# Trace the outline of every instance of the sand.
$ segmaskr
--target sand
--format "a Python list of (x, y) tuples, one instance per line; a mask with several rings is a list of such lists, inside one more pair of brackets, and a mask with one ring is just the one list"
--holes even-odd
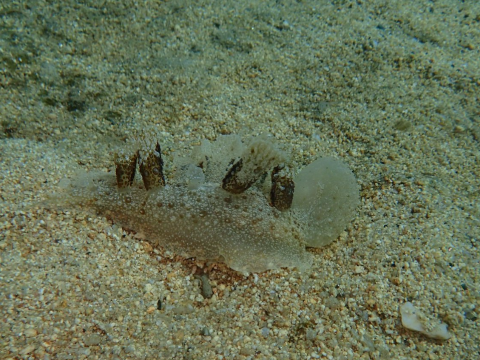
[[(55, 1), (4, 1), (0, 6), (0, 352), (1, 359), (475, 359), (480, 353), (479, 187), (480, 179), (480, 7), (476, 1), (356, 1), (246, 1), (236, 2), (142, 1)], [(220, 134), (253, 135), (270, 132), (290, 155), (297, 170), (323, 155), (342, 159), (354, 172), (361, 188), (361, 204), (355, 219), (334, 244), (314, 251), (314, 266), (306, 273), (286, 269), (244, 276), (220, 264), (202, 264), (150, 246), (139, 234), (128, 232), (101, 216), (82, 209), (50, 209), (43, 200), (57, 188), (58, 182), (80, 170), (112, 171), (112, 155), (133, 133), (143, 130), (159, 132), (166, 160), (175, 149), (187, 150), (204, 138), (213, 140)], [(398, 307), (409, 301), (434, 324), (445, 323), (453, 337), (443, 342), (403, 328)], [(207, 273), (213, 297), (205, 296), (199, 272)]]

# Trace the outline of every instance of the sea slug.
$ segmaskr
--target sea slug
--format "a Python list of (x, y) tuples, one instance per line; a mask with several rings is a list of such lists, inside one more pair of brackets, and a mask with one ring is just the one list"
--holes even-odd
[[(212, 142), (205, 140), (187, 157), (174, 156), (174, 170), (166, 178), (164, 174), (164, 165), (160, 143), (143, 139), (127, 150), (117, 153), (115, 157), (115, 173), (93, 172), (77, 174), (74, 178), (61, 181), (58, 193), (49, 201), (63, 206), (74, 206), (97, 211), (117, 224), (141, 234), (153, 245), (164, 247), (180, 255), (205, 260), (225, 262), (231, 268), (244, 273), (257, 272), (284, 267), (294, 267), (303, 270), (311, 266), (312, 258), (306, 247), (319, 247), (334, 241), (353, 218), (359, 202), (358, 186), (354, 175), (343, 162), (332, 158), (318, 159), (306, 167), (295, 177), (287, 166), (288, 158), (268, 136), (257, 136), (242, 142), (237, 135), (225, 135)], [(142, 178), (135, 176), (138, 169)]]

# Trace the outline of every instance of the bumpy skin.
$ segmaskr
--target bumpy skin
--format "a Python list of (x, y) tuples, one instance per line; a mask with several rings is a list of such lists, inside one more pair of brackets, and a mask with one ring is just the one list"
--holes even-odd
[(244, 192), (250, 188), (261, 176), (269, 171), (275, 166), (279, 165), (283, 160), (282, 154), (265, 138), (255, 138), (243, 152), (240, 159), (234, 162), (228, 172), (223, 179), (222, 184), (222, 188), (234, 194), (239, 194)]
[(161, 149), (159, 143), (157, 142), (155, 147), (155, 151), (150, 151), (144, 154), (144, 158), (140, 157), (140, 161), (139, 168), (143, 181), (145, 188), (149, 190), (159, 186), (165, 186), (165, 179), (163, 173), (163, 162), (161, 154)]
[(276, 166), (273, 170), (271, 176), (271, 182), (270, 201), (273, 206), (281, 211), (285, 211), (290, 209), (293, 200), (295, 185), (290, 175), (286, 169), (282, 166)]
[(285, 214), (270, 206), (264, 194), (254, 189), (240, 195), (231, 194), (221, 189), (219, 185), (205, 185), (195, 190), (189, 190), (183, 187), (168, 186), (146, 191), (140, 186), (118, 189), (115, 178), (109, 174), (99, 173), (85, 174), (67, 186), (68, 201), (89, 208), (95, 209), (123, 227), (131, 229), (145, 236), (153, 245), (165, 247), (183, 256), (224, 262), (233, 269), (242, 272), (257, 272), (284, 267), (308, 268), (311, 263), (310, 254), (306, 252), (299, 226), (291, 215)]
[(133, 155), (129, 156), (122, 156), (116, 155), (114, 160), (116, 167), (116, 172), (117, 186), (120, 188), (124, 188), (132, 185), (135, 177), (137, 160), (138, 158), (138, 153), (134, 153)]

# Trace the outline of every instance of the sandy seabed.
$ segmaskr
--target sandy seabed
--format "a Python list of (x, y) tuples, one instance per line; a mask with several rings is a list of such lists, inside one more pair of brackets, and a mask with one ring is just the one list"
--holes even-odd
[[(90, 1), (3, 1), (0, 10), (0, 359), (474, 359), (480, 356), (479, 310), (480, 306), (479, 226), (480, 210), (480, 7), (477, 1), (280, 1)], [(177, 148), (187, 151), (203, 138), (213, 140), (220, 134), (272, 134), (292, 157), (294, 168), (301, 168), (321, 156), (333, 156), (346, 162), (356, 175), (362, 194), (357, 216), (334, 244), (314, 251), (314, 266), (304, 274), (289, 268), (244, 276), (218, 264), (206, 265), (151, 246), (137, 234), (126, 231), (103, 217), (81, 209), (48, 209), (42, 200), (57, 189), (58, 182), (80, 170), (112, 171), (112, 155), (133, 133), (147, 129), (159, 133), (166, 161)], [(432, 326), (444, 322), (453, 336), (442, 342), (403, 328), (398, 307), (411, 301)], [(194, 274), (204, 266), (214, 295), (210, 298), (202, 297), (201, 282)]]

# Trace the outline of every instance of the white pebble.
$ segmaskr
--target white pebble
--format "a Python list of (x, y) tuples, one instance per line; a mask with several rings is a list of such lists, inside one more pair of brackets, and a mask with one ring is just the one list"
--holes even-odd
[(37, 335), (37, 331), (35, 329), (31, 328), (27, 329), (26, 329), (24, 333), (26, 337), (33, 337)]
[(35, 345), (31, 344), (27, 346), (20, 351), (20, 355), (26, 355), (30, 353), (35, 349)]

